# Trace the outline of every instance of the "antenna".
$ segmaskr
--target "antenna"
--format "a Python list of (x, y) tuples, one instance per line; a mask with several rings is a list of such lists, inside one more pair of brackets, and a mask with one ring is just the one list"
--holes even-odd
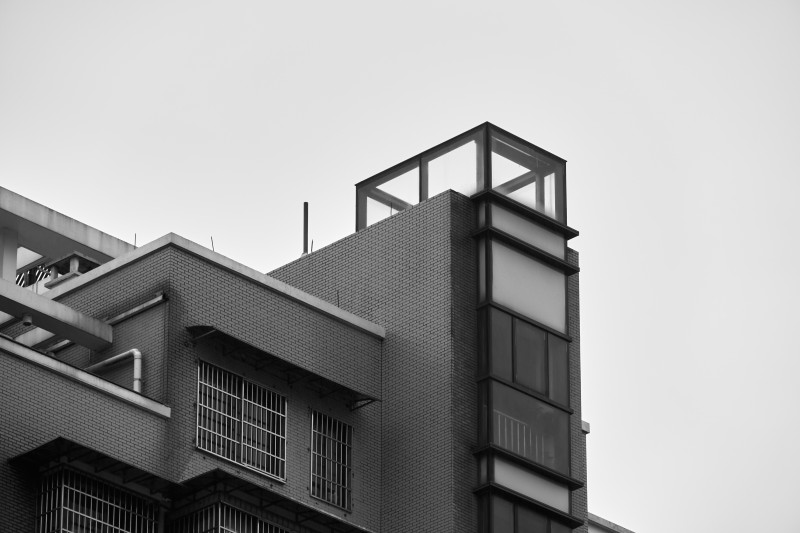
[(304, 210), (303, 221), (303, 251), (302, 256), (307, 255), (308, 251), (308, 202), (304, 202), (303, 205)]
[(214, 246), (213, 236), (211, 236), (211, 239), (212, 251), (215, 251)]

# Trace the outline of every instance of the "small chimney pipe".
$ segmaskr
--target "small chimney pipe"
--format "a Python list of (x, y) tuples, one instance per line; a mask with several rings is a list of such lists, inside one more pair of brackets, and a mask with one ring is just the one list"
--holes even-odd
[(303, 232), (303, 251), (302, 255), (307, 255), (308, 251), (308, 202), (304, 202), (303, 206), (304, 206)]

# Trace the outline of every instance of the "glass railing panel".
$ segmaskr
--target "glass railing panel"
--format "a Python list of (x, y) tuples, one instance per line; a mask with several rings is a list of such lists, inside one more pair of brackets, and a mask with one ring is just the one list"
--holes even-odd
[(370, 197), (367, 197), (367, 221), (366, 225), (369, 226), (386, 218), (387, 218), (393, 214), (391, 207), (381, 202), (379, 202)]
[(530, 147), (495, 133), (491, 140), (492, 186), (494, 190), (533, 209), (565, 224), (564, 193), (564, 164), (549, 157)]
[(378, 189), (397, 199), (394, 203), (396, 204), (395, 211), (402, 205), (416, 205), (419, 201), (419, 170), (416, 166), (402, 172), (388, 181), (376, 187)]
[(422, 164), (427, 164), (428, 180), (428, 197), (432, 197), (446, 190), (452, 189), (468, 196), (475, 194), (481, 187), (482, 180), (479, 181), (479, 177), (482, 173), (482, 164), (480, 164), (478, 143), (475, 138), (425, 160)]
[(522, 457), (562, 473), (569, 474), (569, 414), (542, 401), (498, 382), (492, 382), (491, 401), (491, 427), (492, 443)]
[(366, 227), (419, 203), (419, 166), (413, 165), (396, 171), (384, 177), (377, 183), (363, 189), (366, 205)]

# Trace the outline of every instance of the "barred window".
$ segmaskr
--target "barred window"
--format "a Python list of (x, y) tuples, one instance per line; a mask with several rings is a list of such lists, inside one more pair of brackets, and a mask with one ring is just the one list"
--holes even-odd
[(155, 502), (90, 476), (68, 469), (61, 469), (44, 477), (40, 486), (39, 496), (37, 533), (78, 533), (100, 531), (110, 533), (156, 533), (158, 529), (158, 506)]
[(347, 510), (351, 508), (352, 446), (352, 427), (319, 412), (312, 411), (311, 487), (311, 494), (315, 497)]
[(258, 518), (226, 503), (218, 502), (182, 517), (171, 523), (168, 529), (169, 533), (288, 533), (286, 530)]
[(281, 480), (285, 480), (285, 470), (286, 398), (281, 395), (201, 360), (198, 371), (197, 432), (197, 445), (200, 449)]

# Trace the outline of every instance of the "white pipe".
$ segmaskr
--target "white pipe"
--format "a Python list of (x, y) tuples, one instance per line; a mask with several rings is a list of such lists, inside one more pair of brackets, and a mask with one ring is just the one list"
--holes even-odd
[(139, 394), (141, 391), (142, 362), (142, 355), (140, 351), (134, 348), (115, 356), (111, 357), (86, 368), (84, 370), (88, 372), (94, 372), (100, 369), (114, 364), (132, 356), (133, 358), (133, 390)]

